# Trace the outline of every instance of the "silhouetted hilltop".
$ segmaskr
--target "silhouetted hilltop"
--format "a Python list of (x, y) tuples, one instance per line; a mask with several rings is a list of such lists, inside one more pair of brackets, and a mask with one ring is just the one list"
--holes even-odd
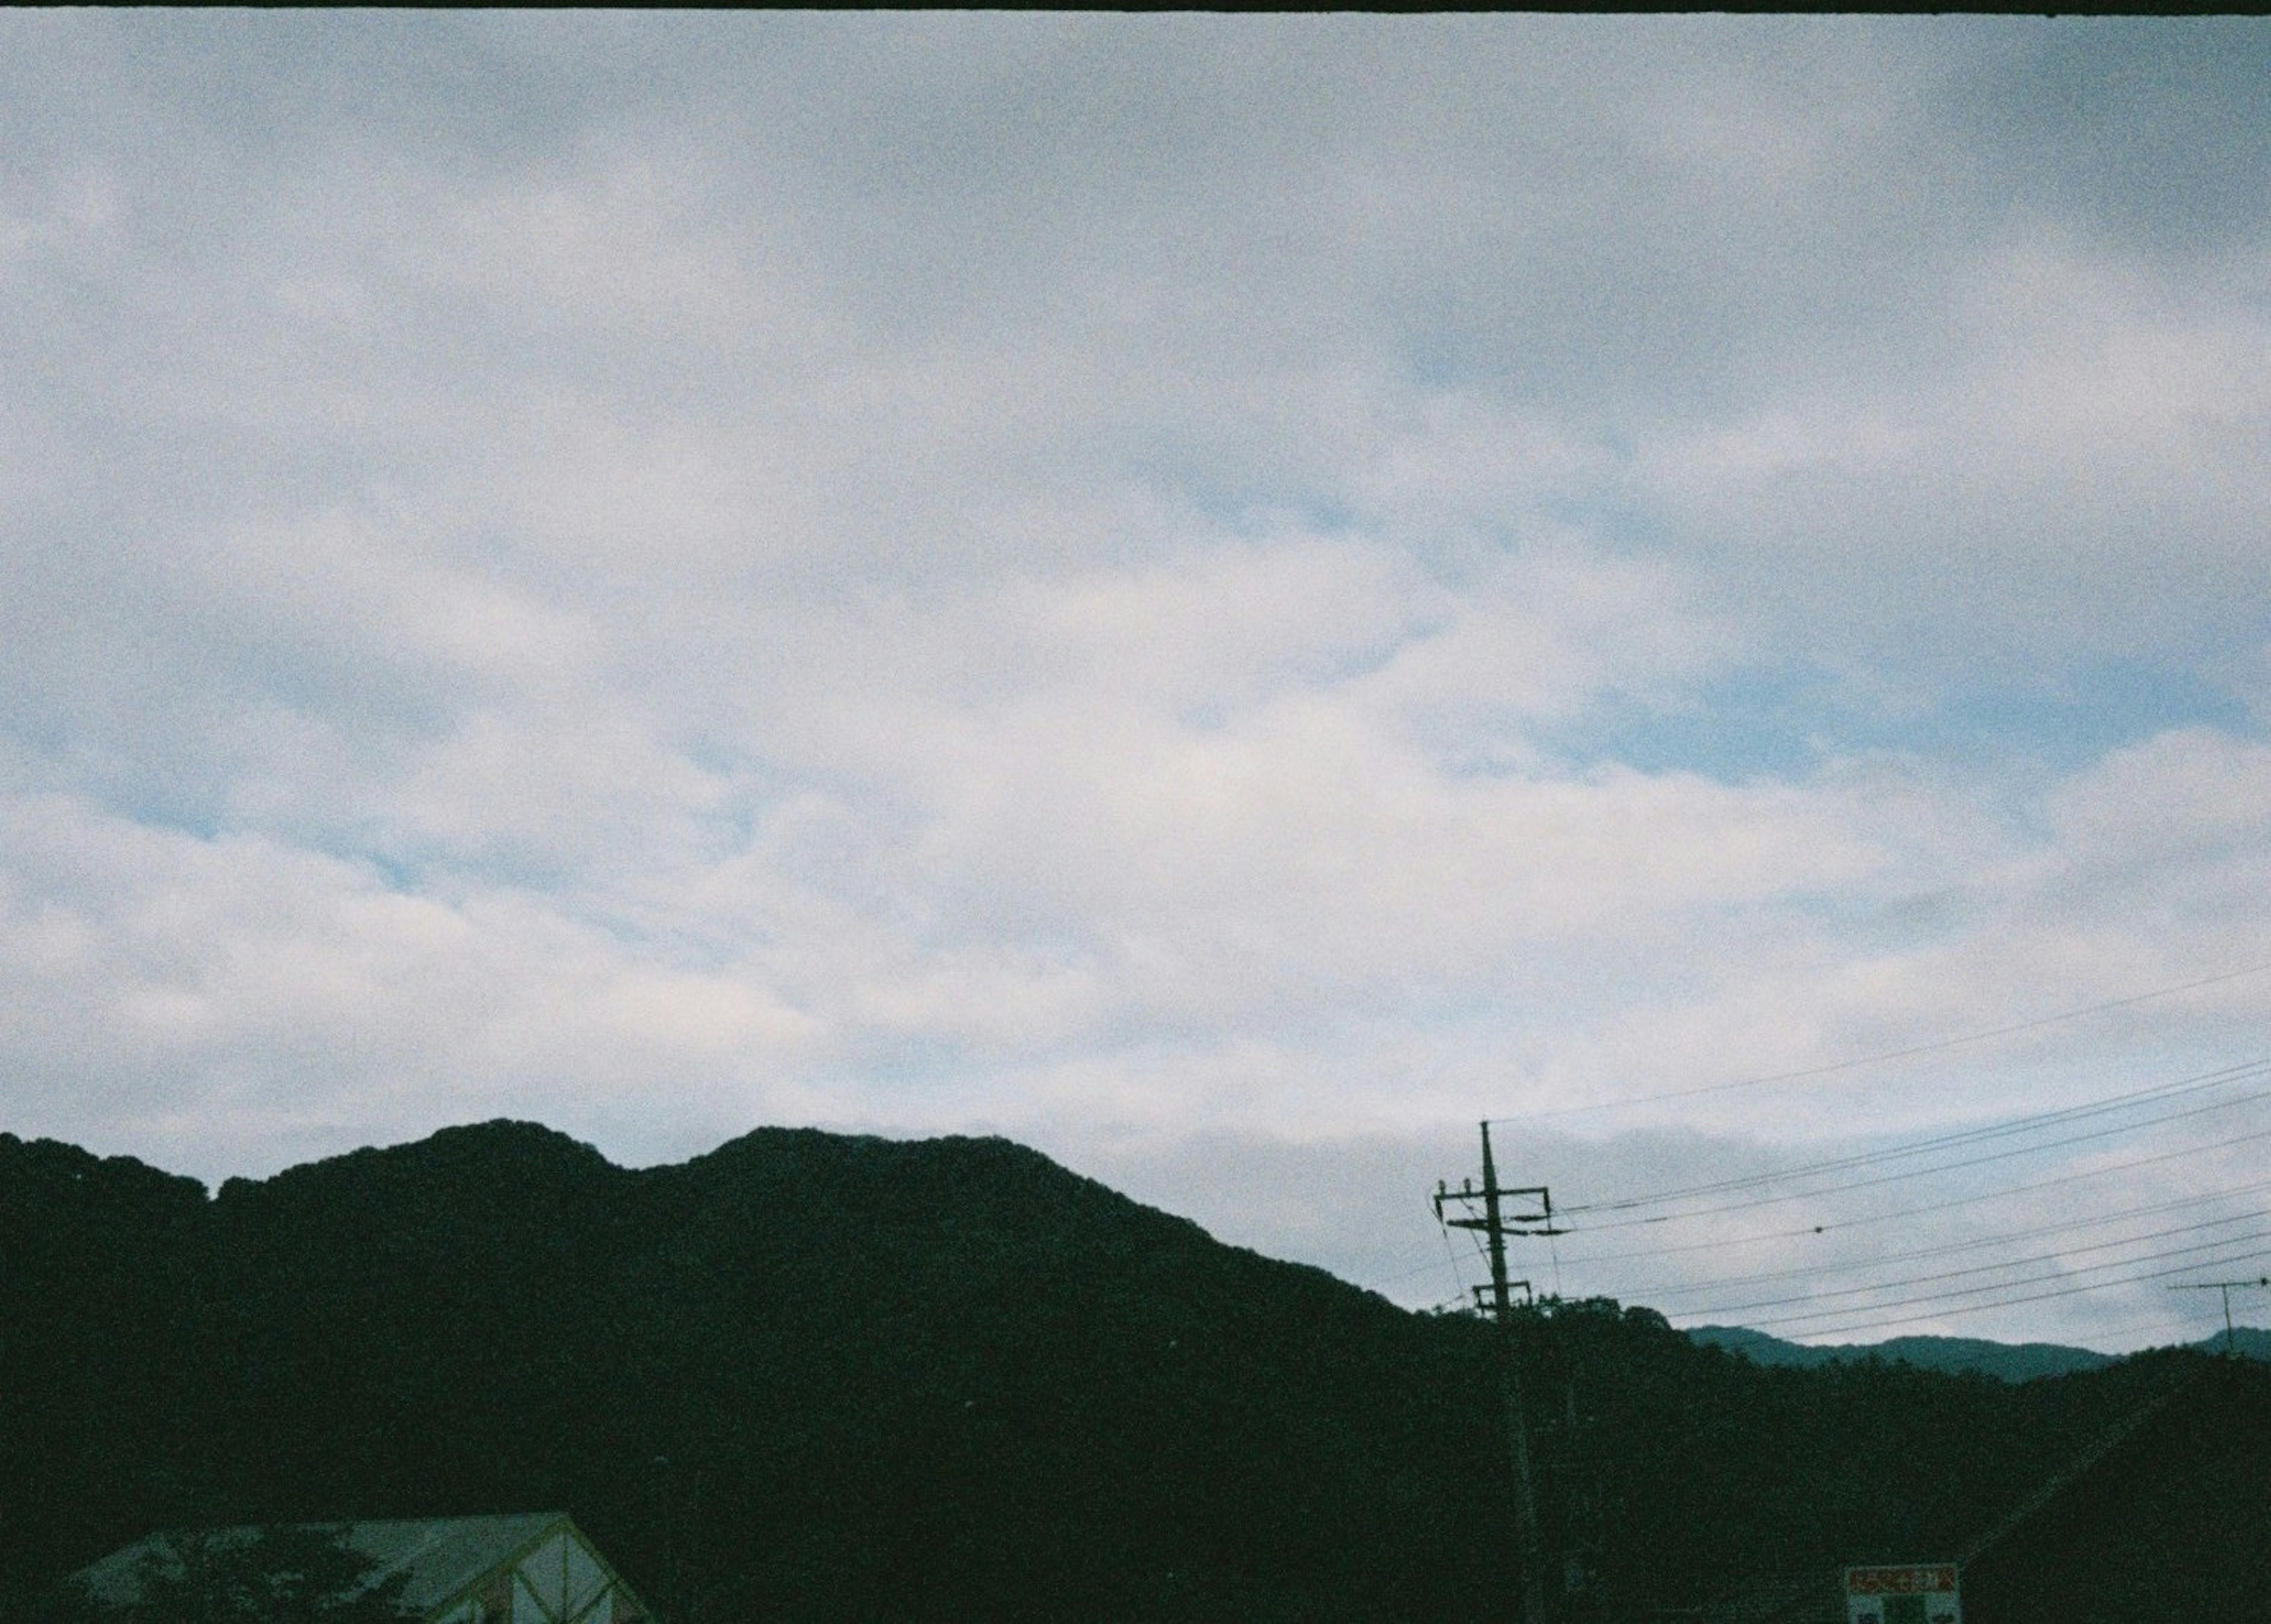
[[(1493, 1331), (1468, 1317), (1414, 1315), (1314, 1269), (1261, 1258), (999, 1139), (890, 1140), (763, 1129), (682, 1165), (629, 1171), (548, 1129), (497, 1121), (203, 1189), (132, 1162), (0, 1136), (0, 1583), (21, 1595), (154, 1528), (567, 1509), (674, 1624), (737, 1619), (1480, 1620), (1510, 1617), (1515, 1576)], [(2019, 1387), (1891, 1365), (1776, 1370), (1687, 1340), (1648, 1310), (1590, 1302), (1546, 1305), (1519, 1326), (1549, 1574), (1579, 1558), (1605, 1605), (1716, 1603), (1843, 1562), (1942, 1554), (2017, 1502), (2076, 1447), (2170, 1379), (2174, 1354)]]
[[(1955, 1374), (1980, 1374), (2009, 1382), (2103, 1368), (2118, 1361), (2118, 1356), (2078, 1347), (2043, 1343), (2007, 1344), (1982, 1339), (1932, 1336), (1900, 1337), (1872, 1344), (1798, 1344), (1743, 1327), (1709, 1325), (1688, 1328), (1685, 1334), (1700, 1344), (1722, 1348), (1759, 1364), (1807, 1368), (1875, 1360)], [(2271, 1331), (2239, 1326), (2233, 1334), (2233, 1350), (2243, 1357), (2271, 1361)], [(2221, 1331), (2187, 1345), (2204, 1353), (2223, 1352), (2226, 1338)]]
[[(11, 1408), (39, 1419), (0, 1441), (38, 1516), (7, 1523), (5, 1561), (21, 1587), (160, 1525), (452, 1514), (563, 1504), (662, 1598), (813, 1617), (1060, 1617), (1068, 1607), (1330, 1616), (1338, 1609), (1472, 1613), (1506, 1578), (1504, 1554), (1471, 1538), (1459, 1501), (1496, 1505), (1495, 1458), (1464, 1447), (1474, 1409), (1436, 1367), (1460, 1360), (1462, 1338), (1311, 1269), (1262, 1260), (999, 1140), (893, 1141), (762, 1129), (681, 1166), (624, 1171), (567, 1136), (526, 1124), (494, 1122), (225, 1185), (209, 1203), (196, 1184), (61, 1147), (0, 1141), (10, 1313), (44, 1304), (37, 1334), (9, 1341)], [(1382, 1568), (1374, 1559), (1391, 1538), (1412, 1555)]]
[(1709, 1325), (1688, 1328), (1686, 1334), (1701, 1344), (1722, 1348), (1759, 1364), (1807, 1368), (1873, 1360), (1955, 1374), (1980, 1374), (2009, 1382), (2100, 1368), (2117, 1361), (2115, 1356), (2081, 1348), (2040, 1343), (2007, 1344), (1981, 1339), (1926, 1336), (1902, 1337), (1867, 1345), (1803, 1345), (1742, 1327)]

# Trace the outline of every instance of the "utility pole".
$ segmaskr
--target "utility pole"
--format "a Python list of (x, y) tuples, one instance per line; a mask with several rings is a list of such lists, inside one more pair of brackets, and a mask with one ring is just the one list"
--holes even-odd
[(657, 1455), (652, 1463), (659, 1471), (656, 1478), (657, 1501), (662, 1515), (663, 1564), (663, 1590), (669, 1598), (668, 1605), (679, 1624), (697, 1624), (702, 1597), (692, 1590), (689, 1569), (694, 1555), (685, 1523), (698, 1517), (703, 1466), (697, 1462), (691, 1466), (689, 1498), (686, 1460)]
[(2230, 1291), (2271, 1287), (2271, 1275), (2256, 1278), (2213, 1282), (2188, 1283), (2170, 1286), (2170, 1290), (2218, 1290), (2222, 1296), (2225, 1330), (2225, 1355), (2227, 1359), (2236, 1358), (2236, 1340), (2230, 1309)]
[(1592, 1458), (1589, 1426), (1581, 1417), (1575, 1399), (1575, 1374), (1567, 1339), (1561, 1341), (1564, 1419), (1560, 1434), (1558, 1467), (1562, 1528), (1564, 1531), (1563, 1606), (1566, 1620), (1598, 1618), (1603, 1603), (1597, 1590), (1605, 1494), (1597, 1460)]
[[(1509, 1279), (1506, 1245), (1508, 1235), (1549, 1235), (1565, 1233), (1552, 1226), (1550, 1194), (1546, 1187), (1504, 1188), (1498, 1183), (1487, 1121), (1481, 1124), (1482, 1186), (1478, 1189), (1468, 1180), (1455, 1192), (1441, 1182), (1433, 1201), (1440, 1223), (1483, 1233), (1492, 1275), (1486, 1300), (1482, 1287), (1475, 1288), (1478, 1307), (1485, 1306), (1500, 1328), (1501, 1388), (1512, 1456), (1515, 1531), (1524, 1624), (1545, 1624), (1537, 1510), (1518, 1365), (1512, 1288), (1517, 1283)], [(1508, 1215), (1509, 1197), (1537, 1209)]]

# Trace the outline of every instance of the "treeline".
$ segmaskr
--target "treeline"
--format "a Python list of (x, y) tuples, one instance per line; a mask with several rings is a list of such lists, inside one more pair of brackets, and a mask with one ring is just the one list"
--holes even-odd
[[(1493, 1620), (1510, 1617), (1515, 1588), (1494, 1331), (1468, 1317), (1414, 1315), (1314, 1270), (1261, 1259), (1000, 1140), (900, 1142), (763, 1129), (682, 1166), (630, 1171), (548, 1129), (498, 1122), (205, 1189), (133, 1162), (0, 1135), (0, 1589), (21, 1600), (106, 1552), (158, 1528), (567, 1509), (674, 1624), (741, 1620)], [(1771, 1370), (1689, 1342), (1645, 1308), (1551, 1303), (1526, 1318), (1519, 1339), (1553, 1596), (1578, 1561), (1587, 1584), (1567, 1614), (1719, 1603), (1850, 1562), (1937, 1558), (1959, 1546), (2190, 1356), (2156, 1357), (2024, 1386), (1876, 1366)]]

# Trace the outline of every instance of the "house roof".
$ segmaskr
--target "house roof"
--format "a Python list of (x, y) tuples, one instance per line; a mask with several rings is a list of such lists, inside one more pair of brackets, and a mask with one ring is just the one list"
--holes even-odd
[[(513, 1559), (570, 1518), (562, 1511), (518, 1515), (297, 1525), (311, 1531), (338, 1531), (347, 1547), (376, 1563), (366, 1581), (373, 1588), (401, 1574), (406, 1576), (399, 1601), (414, 1613), (428, 1613), (453, 1598), (474, 1582)], [(138, 1600), (140, 1562), (188, 1530), (155, 1533), (101, 1560), (77, 1576), (98, 1599), (116, 1605)], [(267, 1531), (258, 1526), (201, 1531), (207, 1538), (247, 1542)]]

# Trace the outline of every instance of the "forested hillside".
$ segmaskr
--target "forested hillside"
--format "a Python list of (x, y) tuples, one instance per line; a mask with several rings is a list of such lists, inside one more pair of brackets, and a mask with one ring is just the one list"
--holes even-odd
[[(2063, 1345), (2036, 1343), (2006, 1344), (1976, 1338), (1912, 1335), (1859, 1345), (1805, 1345), (1738, 1326), (1704, 1325), (1686, 1328), (1689, 1339), (1739, 1354), (1756, 1364), (1809, 1367), (1875, 1360), (1954, 1374), (1978, 1373), (2012, 1382), (2101, 1368), (2118, 1362), (2118, 1356)], [(2240, 1325), (2229, 1335), (2220, 1330), (2189, 1345), (2204, 1352), (2218, 1353), (2229, 1351), (2247, 1359), (2271, 1362), (2271, 1331)]]
[(1894, 1337), (1873, 1345), (1804, 1345), (1742, 1327), (1707, 1325), (1686, 1328), (1690, 1339), (1739, 1354), (1756, 1364), (1811, 1367), (1873, 1360), (1956, 1374), (1974, 1372), (2012, 1382), (2102, 1368), (2117, 1361), (2115, 1356), (2059, 1344), (2004, 1344), (1983, 1339), (1927, 1336)]
[[(548, 1129), (498, 1122), (205, 1189), (134, 1163), (0, 1135), (0, 1585), (21, 1597), (154, 1527), (567, 1509), (675, 1623), (735, 1619), (1482, 1620), (1509, 1617), (1515, 1587), (1493, 1330), (1469, 1318), (1415, 1315), (1314, 1270), (1259, 1258), (999, 1140), (896, 1142), (768, 1129), (681, 1166), (628, 1171)], [(1846, 1562), (1944, 1556), (2194, 1355), (2167, 1355), (2022, 1386), (1889, 1367), (1768, 1369), (1685, 1339), (1645, 1309), (1548, 1304), (1520, 1328), (1553, 1591), (1572, 1553), (1590, 1564), (1596, 1605), (1625, 1609), (1725, 1600)]]

